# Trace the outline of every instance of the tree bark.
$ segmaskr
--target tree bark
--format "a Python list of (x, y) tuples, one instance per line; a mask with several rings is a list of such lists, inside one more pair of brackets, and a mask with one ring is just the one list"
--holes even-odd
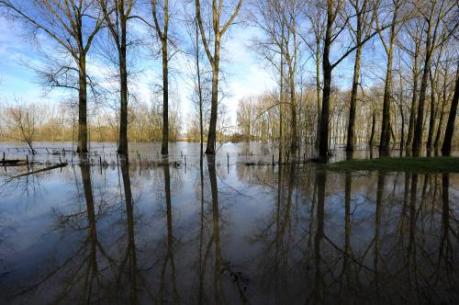
[(442, 104), (440, 112), (440, 116), (434, 143), (434, 146), (435, 154), (438, 155), (440, 140), (443, 123), (445, 114), (445, 109), (447, 101), (447, 96), (446, 92), (447, 88), (447, 70), (445, 70), (444, 81), (443, 79), (442, 98)]
[(430, 110), (429, 128), (427, 141), (426, 146), (426, 148), (427, 156), (431, 156), (433, 145), (433, 137), (434, 131), (437, 112), (435, 105), (436, 101), (435, 95), (435, 91), (436, 87), (435, 88), (436, 77), (432, 77), (432, 75), (430, 75), (431, 89)]
[(322, 62), (323, 76), (323, 95), (322, 99), (321, 122), (319, 134), (319, 158), (321, 162), (326, 162), (328, 159), (328, 149), (329, 127), (329, 109), (331, 88), (332, 68), (330, 61), (330, 49), (332, 41), (332, 30), (334, 18), (333, 13), (333, 9), (331, 1), (328, 1), (327, 10), (327, 21)]
[(78, 108), (79, 112), (78, 117), (78, 136), (77, 153), (88, 153), (87, 142), (88, 135), (87, 130), (87, 86), (86, 63), (86, 54), (81, 53), (79, 63), (79, 103)]
[(169, 4), (168, 0), (164, 0), (162, 9), (163, 13), (163, 25), (161, 29), (160, 23), (157, 12), (158, 8), (157, 9), (158, 4), (157, 0), (152, 0), (152, 12), (154, 23), (155, 28), (161, 42), (162, 68), (163, 95), (162, 132), (162, 138), (161, 153), (164, 157), (168, 155), (169, 130), (169, 126), (168, 107), (169, 105), (168, 100), (169, 84), (168, 73), (168, 40), (169, 18)]
[(360, 77), (361, 51), (362, 53), (361, 38), (361, 31), (359, 27), (357, 29), (357, 42), (360, 46), (357, 48), (354, 66), (354, 70), (352, 87), (350, 103), (349, 116), (347, 135), (347, 142), (346, 151), (350, 152), (354, 151), (354, 133), (355, 135), (354, 128), (355, 124), (356, 108), (358, 88)]
[(426, 45), (426, 52), (421, 83), (417, 117), (415, 126), (412, 153), (414, 157), (418, 157), (420, 154), (423, 132), (424, 113), (426, 94), (428, 83), (428, 78), (430, 71), (432, 48), (431, 27), (429, 22), (427, 34)]
[(206, 150), (206, 154), (214, 155), (216, 151), (217, 124), (218, 114), (218, 102), (219, 80), (219, 75), (220, 53), (220, 38), (218, 35), (215, 39), (215, 46), (214, 61), (212, 64), (212, 77), (211, 100), (211, 109), (209, 126), (207, 146)]
[(373, 156), (373, 148), (374, 138), (376, 123), (376, 114), (374, 110), (373, 109), (372, 116), (372, 121), (370, 137), (369, 142), (370, 158), (374, 157)]
[(396, 26), (398, 15), (399, 3), (396, 3), (392, 17), (390, 29), (389, 45), (386, 45), (381, 35), (381, 39), (387, 55), (386, 77), (385, 82), (384, 94), (383, 101), (383, 110), (381, 131), (379, 151), (379, 156), (386, 156), (390, 155), (390, 136), (391, 138), (390, 129), (391, 127), (390, 116), (392, 86), (393, 57), (393, 49), (395, 41), (397, 31), (396, 30)]
[(291, 67), (292, 63), (290, 61), (289, 66), (289, 72), (290, 94), (290, 99), (291, 121), (292, 126), (291, 124), (292, 131), (291, 140), (291, 144), (290, 149), (293, 156), (296, 152), (298, 147), (297, 124), (297, 113), (296, 96), (295, 87), (294, 72), (293, 72)]
[(120, 48), (119, 61), (120, 85), (120, 119), (119, 140), (118, 153), (122, 155), (128, 155), (128, 141), (127, 136), (128, 114), (128, 95), (127, 62), (126, 39), (126, 27), (123, 27), (123, 32), (121, 40), (122, 40)]
[(163, 89), (163, 119), (162, 138), (161, 155), (168, 155), (169, 129), (168, 106), (168, 94), (169, 90), (168, 81), (168, 56), (167, 39), (167, 35), (165, 31), (164, 34), (166, 36), (161, 39), (162, 47), (162, 67)]
[(394, 34), (391, 33), (391, 42), (388, 51), (387, 55), (386, 78), (385, 83), (383, 103), (382, 124), (380, 141), (379, 152), (380, 156), (388, 156), (390, 153), (390, 110), (391, 104), (392, 82), (392, 77), (393, 55), (393, 46)]
[(451, 153), (451, 149), (455, 126), (455, 121), (457, 112), (459, 97), (459, 61), (458, 64), (458, 68), (456, 74), (456, 78), (454, 95), (451, 104), (451, 106), (444, 137), (442, 148), (442, 154), (445, 156), (449, 156)]
[(418, 69), (419, 47), (419, 42), (416, 42), (416, 44), (414, 56), (414, 61), (412, 69), (413, 73), (413, 89), (411, 107), (410, 112), (409, 125), (406, 145), (407, 151), (408, 152), (406, 153), (411, 152), (411, 147), (413, 139), (414, 127), (416, 119), (417, 94), (418, 86)]

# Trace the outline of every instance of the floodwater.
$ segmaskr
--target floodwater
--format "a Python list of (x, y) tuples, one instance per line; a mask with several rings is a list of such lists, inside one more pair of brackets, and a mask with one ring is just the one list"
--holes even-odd
[[(358, 172), (334, 172), (313, 164), (289, 164), (280, 166), (244, 164), (248, 160), (271, 160), (273, 151), (263, 145), (224, 144), (216, 160), (205, 158), (200, 162), (197, 144), (173, 144), (170, 166), (151, 166), (141, 161), (155, 155), (156, 146), (131, 146), (131, 162), (113, 161), (112, 146), (103, 147), (103, 153), (89, 162), (76, 162), (75, 156), (39, 153), (37, 160), (57, 158), (69, 160), (67, 167), (13, 179), (21, 170), (10, 168), (0, 170), (0, 304), (252, 304), (256, 305), (315, 304), (459, 304), (459, 174)], [(9, 155), (21, 154), (3, 145)], [(97, 159), (106, 161), (103, 167)]]

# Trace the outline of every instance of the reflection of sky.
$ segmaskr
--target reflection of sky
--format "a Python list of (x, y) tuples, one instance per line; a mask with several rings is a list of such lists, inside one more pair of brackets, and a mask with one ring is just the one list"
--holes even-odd
[[(3, 191), (0, 209), (1, 222), (0, 273), (5, 272), (0, 287), (0, 301), (4, 287), (40, 277), (40, 273), (76, 253), (88, 236), (85, 199), (79, 166), (68, 167), (36, 176), (35, 184), (29, 184), (29, 189), (22, 184), (13, 184)], [(263, 265), (264, 260), (272, 258), (276, 230), (278, 171), (270, 166), (250, 167), (232, 162), (228, 169), (223, 158), (216, 169), (217, 177), (220, 233), (223, 261), (255, 280), (260, 268), (270, 268)], [(187, 294), (196, 276), (195, 270), (198, 251), (201, 209), (199, 165), (194, 159), (187, 166), (171, 167), (170, 176), (174, 250), (181, 295)], [(167, 232), (164, 168), (142, 168), (130, 166), (130, 180), (134, 203), (134, 229), (139, 269), (149, 273), (159, 269), (150, 269), (165, 252)], [(317, 191), (315, 184), (315, 166), (299, 166), (291, 178), (286, 167), (281, 185), (282, 199), (279, 205), (279, 224), (285, 228), (280, 240), (282, 252), (289, 257), (286, 261), (292, 263), (306, 260), (304, 252), (310, 251), (308, 239), (313, 239), (317, 225), (317, 201), (311, 215), (312, 200)], [(97, 166), (91, 169), (91, 180), (97, 218), (97, 238), (109, 255), (118, 260), (126, 251), (126, 214), (121, 169), (110, 167), (102, 171)], [(352, 178), (350, 238), (353, 256), (369, 266), (373, 263), (371, 253), (364, 258), (364, 252), (372, 242), (375, 232), (377, 174), (355, 173)], [(344, 175), (340, 172), (327, 173), (324, 226), (327, 241), (322, 242), (323, 259), (341, 257), (341, 252), (335, 252), (335, 246), (344, 248)], [(381, 205), (381, 256), (393, 255), (392, 248), (398, 246), (401, 210), (404, 197), (404, 175), (386, 174)], [(425, 207), (429, 212), (417, 220), (420, 238), (435, 251), (441, 226), (441, 175), (432, 175), (429, 179), (437, 178), (437, 197), (432, 198), (433, 190), (426, 192)], [(214, 224), (209, 176), (206, 159), (204, 162), (204, 224), (205, 246), (211, 236)], [(450, 203), (451, 215), (456, 215), (458, 208), (459, 175), (450, 174)], [(73, 226), (59, 227), (58, 216), (81, 215), (80, 221), (72, 222)], [(288, 201), (289, 180), (293, 181), (290, 210)], [(419, 175), (418, 188), (422, 189), (425, 175)], [(291, 271), (292, 277), (300, 274), (300, 267)], [(389, 266), (389, 271), (398, 266)], [(75, 264), (82, 258), (76, 257)]]

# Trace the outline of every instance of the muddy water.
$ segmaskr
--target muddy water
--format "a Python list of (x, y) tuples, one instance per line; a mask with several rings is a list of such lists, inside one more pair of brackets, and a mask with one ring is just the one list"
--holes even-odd
[[(330, 172), (317, 165), (247, 166), (243, 161), (249, 159), (271, 158), (272, 151), (231, 144), (223, 148), (217, 160), (196, 157), (192, 150), (177, 146), (172, 156), (182, 161), (169, 166), (147, 167), (140, 162), (127, 162), (101, 167), (81, 162), (59, 169), (16, 179), (8, 179), (16, 173), (11, 169), (0, 171), (0, 304), (324, 304), (458, 304), (459, 296), (458, 252), (459, 174), (356, 172)], [(189, 157), (185, 166), (182, 154)], [(134, 149), (130, 161), (136, 157)]]

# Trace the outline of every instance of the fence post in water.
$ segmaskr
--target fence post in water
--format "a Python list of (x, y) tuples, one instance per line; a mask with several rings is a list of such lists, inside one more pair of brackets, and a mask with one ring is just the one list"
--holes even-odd
[(5, 161), (6, 156), (4, 151), (3, 154), (2, 160)]
[(102, 165), (102, 158), (103, 157), (99, 156), (99, 163), (101, 167)]
[(275, 164), (275, 161), (274, 154), (272, 154), (272, 166), (276, 165)]
[(229, 167), (230, 162), (229, 161), (229, 153), (227, 153), (227, 166)]
[(306, 161), (306, 153), (303, 154), (303, 160), (305, 164)]
[(29, 158), (27, 153), (26, 158), (26, 163), (28, 166), (29, 162)]

